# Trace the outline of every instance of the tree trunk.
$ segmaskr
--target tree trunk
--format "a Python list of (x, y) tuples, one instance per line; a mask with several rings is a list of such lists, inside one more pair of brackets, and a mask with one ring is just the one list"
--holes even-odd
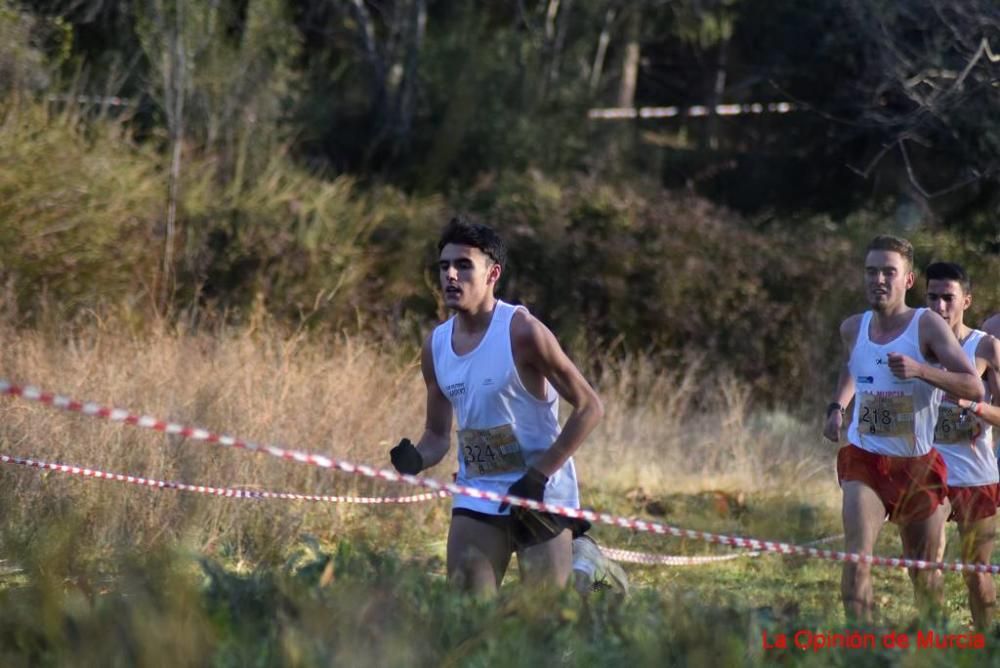
[(717, 61), (716, 72), (709, 108), (708, 131), (708, 147), (713, 150), (719, 150), (719, 117), (716, 111), (717, 105), (721, 104), (725, 89), (727, 77), (728, 51), (729, 38), (723, 38), (719, 44), (719, 52)]
[(352, 0), (351, 6), (355, 21), (358, 27), (358, 35), (362, 50), (372, 70), (371, 96), (372, 100), (372, 109), (377, 118), (385, 118), (386, 70), (385, 65), (378, 50), (374, 26), (371, 16), (364, 4), (364, 0)]
[(634, 107), (640, 59), (640, 44), (639, 40), (641, 15), (637, 7), (631, 7), (627, 27), (627, 39), (624, 57), (622, 63), (622, 71), (618, 97), (618, 107)]
[(408, 139), (412, 127), (413, 105), (413, 99), (418, 77), (418, 65), (426, 28), (427, 17), (426, 0), (411, 0), (409, 16), (407, 22), (407, 32), (405, 56), (402, 77), (395, 106), (395, 133), (399, 139), (405, 143)]
[(182, 150), (184, 131), (184, 115), (186, 80), (186, 65), (183, 38), (183, 0), (175, 0), (174, 26), (170, 32), (169, 51), (165, 56), (165, 107), (171, 146), (171, 158), (168, 176), (167, 211), (166, 215), (164, 248), (158, 302), (161, 314), (168, 314), (174, 289), (174, 278), (177, 208), (182, 167)]
[(560, 6), (560, 0), (548, 0), (546, 8), (546, 14), (544, 26), (543, 41), (541, 52), (540, 75), (537, 80), (537, 86), (536, 103), (544, 102), (547, 96), (551, 70), (551, 66), (556, 34), (556, 21)]
[(568, 28), (570, 11), (572, 6), (572, 0), (566, 0), (558, 19), (558, 27), (554, 43), (550, 55), (548, 68), (546, 89), (547, 89), (558, 82), (561, 57)]
[(600, 83), (608, 45), (610, 40), (610, 32), (615, 16), (616, 12), (614, 8), (609, 8), (606, 12), (593, 63), (589, 84), (590, 91), (592, 95), (596, 93)]

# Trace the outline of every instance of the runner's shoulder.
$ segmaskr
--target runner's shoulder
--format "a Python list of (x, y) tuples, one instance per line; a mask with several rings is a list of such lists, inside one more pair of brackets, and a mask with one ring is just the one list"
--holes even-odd
[(437, 335), (449, 327), (456, 316), (452, 315), (444, 320), (439, 322), (425, 335), (422, 347), (428, 351), (433, 348), (434, 340)]
[(421, 348), (420, 357), (420, 361), (421, 371), (427, 385), (436, 384), (436, 373), (434, 363), (434, 352), (433, 348), (434, 330), (432, 330), (426, 337)]
[(988, 332), (986, 332), (977, 345), (976, 352), (976, 356), (985, 360), (993, 366), (1000, 364), (1000, 339)]
[(524, 362), (529, 364), (541, 357), (546, 357), (560, 347), (554, 335), (544, 323), (524, 309), (518, 309), (513, 315), (511, 323), (511, 345), (518, 363)]
[(531, 314), (524, 308), (518, 308), (512, 316), (511, 325), (511, 336), (515, 345), (529, 345), (539, 343), (549, 331), (547, 327), (537, 318)]
[(920, 319), (918, 324), (921, 336), (928, 332), (940, 334), (951, 332), (951, 328), (947, 321), (938, 313), (926, 307), (919, 315)]
[(432, 355), (433, 349), (433, 345), (435, 333), (435, 328), (430, 331), (425, 337), (421, 349), (422, 355)]
[(852, 343), (856, 340), (864, 314), (865, 313), (857, 313), (846, 318), (840, 325), (840, 333), (842, 340), (846, 343)]
[(1000, 337), (1000, 313), (995, 313), (986, 319), (983, 323), (981, 329), (994, 337)]

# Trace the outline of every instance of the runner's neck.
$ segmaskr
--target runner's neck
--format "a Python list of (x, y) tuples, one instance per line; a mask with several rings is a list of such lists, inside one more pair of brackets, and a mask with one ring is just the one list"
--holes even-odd
[(873, 330), (869, 335), (878, 340), (895, 338), (910, 324), (914, 309), (904, 304), (900, 309), (891, 311), (873, 311)]
[(964, 324), (964, 321), (960, 321), (956, 326), (952, 327), (953, 332), (960, 343), (964, 345), (967, 339), (971, 334), (973, 329)]
[(494, 297), (488, 300), (484, 300), (480, 307), (474, 310), (462, 311), (457, 313), (456, 324), (459, 331), (464, 334), (476, 334), (484, 332), (488, 329), (497, 306), (498, 300)]

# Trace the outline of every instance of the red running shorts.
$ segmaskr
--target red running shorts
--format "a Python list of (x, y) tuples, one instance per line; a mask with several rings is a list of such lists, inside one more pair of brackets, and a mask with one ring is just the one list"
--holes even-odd
[(1000, 498), (1000, 484), (995, 483), (979, 486), (954, 486), (948, 488), (948, 497), (951, 503), (951, 513), (948, 519), (964, 524), (981, 520), (995, 515)]
[(946, 464), (937, 450), (933, 449), (926, 455), (914, 457), (897, 457), (875, 454), (851, 444), (841, 448), (838, 453), (837, 471), (840, 484), (849, 481), (859, 481), (874, 490), (886, 508), (890, 521), (900, 524), (923, 520), (932, 515), (948, 494)]

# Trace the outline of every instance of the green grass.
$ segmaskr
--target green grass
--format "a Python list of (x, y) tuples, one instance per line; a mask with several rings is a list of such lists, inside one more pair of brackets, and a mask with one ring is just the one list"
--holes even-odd
[[(628, 567), (634, 591), (626, 601), (600, 592), (585, 600), (572, 591), (542, 592), (519, 587), (515, 566), (495, 601), (479, 601), (456, 593), (444, 579), (444, 530), (447, 503), (429, 512), (426, 524), (409, 521), (407, 508), (376, 508), (353, 513), (323, 536), (302, 535), (293, 544), (265, 549), (236, 539), (224, 541), (206, 554), (173, 542), (140, 552), (121, 546), (104, 554), (78, 558), (72, 546), (86, 519), (72, 516), (59, 526), (39, 527), (33, 535), (7, 531), (3, 551), (24, 570), (0, 577), (0, 665), (129, 665), (294, 666), (355, 665), (420, 666), (765, 665), (777, 660), (794, 665), (978, 665), (1000, 661), (996, 636), (988, 637), (986, 650), (763, 650), (761, 633), (791, 635), (801, 629), (835, 632), (845, 629), (839, 603), (839, 564), (767, 555), (696, 567)], [(684, 526), (799, 541), (836, 530), (836, 510), (784, 496), (749, 495), (723, 513), (716, 493), (647, 498), (640, 503), (663, 513), (662, 520)], [(882, 628), (910, 632), (935, 628), (964, 633), (969, 621), (960, 577), (947, 575), (947, 606), (951, 620), (934, 626), (916, 620), (909, 582), (904, 571), (879, 568), (875, 573)], [(599, 527), (594, 532), (603, 544), (671, 554), (724, 553), (726, 548)], [(880, 554), (897, 554), (899, 540), (889, 526), (878, 544)], [(638, 502), (618, 496), (614, 511), (629, 513)]]

